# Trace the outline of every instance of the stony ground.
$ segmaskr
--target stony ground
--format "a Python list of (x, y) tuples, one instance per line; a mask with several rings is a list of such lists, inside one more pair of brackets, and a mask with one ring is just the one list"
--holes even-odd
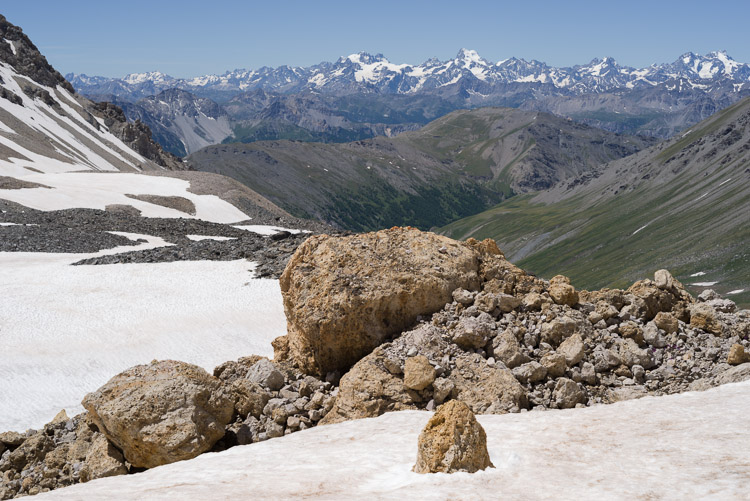
[[(239, 229), (230, 225), (208, 222), (196, 219), (170, 219), (141, 217), (129, 207), (115, 207), (105, 211), (93, 209), (72, 209), (53, 211), (40, 211), (0, 199), (0, 252), (90, 253), (119, 246), (137, 245), (136, 241), (109, 232), (117, 231), (161, 237), (173, 245), (153, 249), (129, 252), (82, 260), (75, 264), (150, 263), (189, 260), (226, 260), (247, 259), (258, 262), (257, 276), (278, 278), (288, 259), (309, 233), (280, 232), (270, 237)], [(287, 227), (291, 221), (270, 215), (262, 220), (255, 219), (239, 223), (257, 225), (263, 224)], [(186, 235), (200, 235), (231, 238), (228, 240), (189, 240)], [(311, 229), (320, 230), (323, 226), (317, 223), (310, 223)]]
[[(653, 279), (640, 280), (626, 290), (577, 291), (563, 275), (544, 281), (508, 263), (493, 241), (459, 243), (412, 229), (394, 229), (342, 239), (321, 236), (306, 243), (288, 265), (301, 275), (291, 282), (306, 284), (316, 272), (333, 279), (323, 286), (294, 293), (282, 287), (288, 321), (299, 324), (274, 342), (274, 361), (253, 355), (217, 366), (212, 377), (199, 368), (189, 369), (211, 384), (222, 403), (219, 438), (211, 450), (258, 442), (317, 426), (407, 409), (435, 409), (444, 402), (460, 400), (477, 414), (498, 414), (592, 406), (642, 397), (702, 390), (721, 384), (750, 379), (750, 310), (738, 310), (735, 303), (707, 290), (695, 299), (665, 270), (658, 270)], [(92, 479), (142, 471), (128, 462), (129, 448), (156, 427), (166, 434), (150, 444), (167, 458), (161, 464), (196, 456), (209, 449), (181, 451), (178, 459), (169, 459), (172, 432), (191, 437), (190, 444), (203, 440), (193, 424), (177, 421), (172, 412), (161, 414), (132, 392), (116, 389), (118, 377), (129, 389), (133, 381), (125, 372), (83, 400), (88, 412), (70, 419), (62, 414), (42, 430), (0, 434), (0, 499), (32, 494)], [(236, 237), (235, 246), (257, 260), (265, 253), (269, 275), (274, 276), (303, 237), (284, 234), (273, 237), (245, 237), (236, 228), (190, 220), (165, 221), (103, 211), (76, 210), (44, 214), (10, 208), (2, 215), (13, 223), (47, 225), (50, 231), (79, 231), (84, 235), (116, 230), (160, 236), (176, 245), (162, 249), (97, 258), (89, 264), (109, 261), (185, 259), (223, 248), (187, 240), (186, 234)], [(365, 312), (377, 321), (393, 319), (395, 303), (377, 299), (393, 297), (394, 284), (418, 286), (431, 269), (445, 279), (457, 261), (465, 264), (466, 287), (450, 287), (445, 304), (417, 316), (424, 304), (400, 301), (417, 319), (402, 332), (385, 332), (372, 351), (352, 365), (348, 358), (352, 336), (370, 336), (372, 322), (355, 322), (322, 345), (323, 352), (294, 350), (299, 337), (310, 335), (300, 328), (302, 319), (347, 316), (356, 321)], [(192, 416), (207, 409), (183, 388), (160, 391), (165, 378), (147, 376), (181, 362), (156, 361), (136, 369), (139, 388), (152, 387), (161, 404)], [(128, 411), (110, 413), (110, 420), (128, 414), (122, 426), (145, 422), (144, 427), (121, 431), (110, 423), (102, 429), (101, 415), (112, 406)], [(318, 362), (305, 365), (294, 357), (319, 357), (327, 352), (340, 353), (327, 374)], [(310, 242), (324, 242), (328, 239), (345, 244), (343, 248), (311, 247)], [(358, 307), (347, 310), (334, 297), (356, 299)], [(313, 264), (301, 261), (299, 255), (315, 259)], [(22, 230), (12, 242), (24, 242)], [(357, 249), (348, 245), (352, 239), (360, 243)], [(362, 273), (349, 273), (349, 264)], [(82, 237), (69, 240), (86, 245)], [(411, 249), (421, 249), (417, 260)], [(0, 226), (3, 231), (19, 226)]]

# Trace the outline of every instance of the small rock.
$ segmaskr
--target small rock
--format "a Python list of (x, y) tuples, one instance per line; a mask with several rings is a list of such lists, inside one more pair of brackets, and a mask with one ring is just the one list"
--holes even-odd
[(552, 396), (554, 402), (558, 408), (563, 409), (573, 408), (580, 403), (585, 403), (586, 399), (585, 394), (573, 380), (565, 378), (559, 378), (555, 386)]
[(670, 313), (666, 312), (660, 312), (654, 317), (653, 322), (658, 328), (663, 330), (668, 334), (672, 334), (677, 332), (679, 328), (679, 323), (677, 319)]
[(535, 383), (544, 380), (547, 374), (547, 369), (541, 364), (535, 361), (531, 361), (513, 369), (512, 372), (518, 381), (524, 384), (529, 383)]
[(246, 377), (251, 381), (256, 383), (273, 391), (278, 391), (285, 385), (285, 379), (283, 375), (270, 360), (264, 358), (255, 363), (249, 370)]
[(449, 397), (450, 397), (455, 387), (454, 383), (449, 379), (440, 377), (436, 379), (433, 383), (433, 397), (437, 405), (441, 404)]
[(475, 349), (484, 347), (489, 339), (493, 326), (489, 320), (477, 317), (462, 317), (454, 331), (453, 338), (454, 342), (464, 349)]
[(404, 373), (404, 385), (411, 389), (420, 391), (428, 387), (435, 379), (436, 374), (434, 369), (425, 356), (421, 355), (415, 357), (407, 358), (405, 362)]
[(416, 464), (412, 470), (417, 473), (450, 473), (461, 471), (472, 473), (493, 466), (490, 460), (486, 443), (486, 434), (470, 409), (465, 403), (455, 400), (442, 405), (429, 421), (419, 437), (418, 442), (418, 455)]
[(453, 300), (462, 305), (468, 306), (474, 303), (476, 293), (460, 288), (453, 291), (452, 296)]
[(567, 367), (566, 359), (564, 355), (557, 353), (550, 353), (543, 356), (540, 361), (541, 365), (545, 368), (549, 377), (554, 378), (562, 376), (565, 372)]
[(730, 365), (740, 365), (745, 363), (750, 362), (750, 354), (745, 352), (744, 346), (735, 343), (731, 347), (728, 354), (727, 363)]
[(643, 337), (645, 342), (649, 345), (656, 348), (662, 348), (668, 344), (656, 324), (652, 322), (648, 322), (643, 330)]
[(585, 351), (584, 350), (584, 344), (580, 334), (576, 333), (571, 336), (561, 343), (556, 352), (564, 356), (567, 366), (571, 367), (578, 364), (583, 359)]

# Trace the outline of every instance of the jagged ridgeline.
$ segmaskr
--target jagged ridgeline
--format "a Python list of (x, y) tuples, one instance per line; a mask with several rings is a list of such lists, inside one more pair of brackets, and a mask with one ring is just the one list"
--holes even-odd
[(206, 75), (182, 80), (159, 72), (131, 74), (121, 79), (69, 74), (68, 78), (78, 90), (88, 96), (113, 96), (132, 103), (172, 88), (179, 88), (202, 98), (209, 98), (224, 106), (233, 121), (234, 140), (245, 142), (266, 139), (292, 139), (342, 142), (376, 135), (387, 135), (386, 129), (411, 130), (451, 111), (490, 106), (508, 106), (549, 112), (612, 131), (642, 134), (666, 138), (750, 94), (750, 65), (734, 61), (726, 52), (714, 52), (704, 55), (685, 53), (673, 62), (638, 69), (620, 65), (610, 57), (571, 67), (557, 68), (536, 60), (528, 61), (512, 57), (496, 63), (484, 59), (475, 51), (463, 49), (454, 58), (443, 61), (431, 59), (420, 64), (393, 64), (382, 55), (360, 53), (308, 67), (265, 67), (254, 70), (234, 70), (221, 75)]
[(546, 189), (589, 172), (602, 163), (634, 153), (654, 143), (653, 139), (618, 135), (546, 114), (506, 108), (485, 108), (453, 112), (430, 123), (420, 130), (404, 133), (394, 138), (381, 137), (342, 144), (320, 144), (289, 141), (268, 141), (207, 147), (187, 157), (189, 166), (196, 170), (223, 174), (238, 180), (298, 217), (315, 218), (350, 230), (367, 230), (399, 225), (409, 225), (427, 229), (482, 211), (515, 194)]
[(750, 189), (750, 99), (745, 99), (693, 127), (679, 136), (633, 155), (607, 164), (592, 174), (535, 196), (530, 194), (509, 200), (487, 211), (450, 224), (441, 231), (455, 238), (495, 238), (511, 259), (541, 275), (563, 273), (570, 276), (578, 286), (589, 288), (624, 284), (659, 267), (668, 267), (695, 292), (710, 286), (741, 304), (750, 303)]

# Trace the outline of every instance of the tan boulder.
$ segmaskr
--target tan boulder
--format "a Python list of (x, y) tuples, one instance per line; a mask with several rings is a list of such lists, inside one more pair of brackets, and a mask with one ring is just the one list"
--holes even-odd
[(565, 361), (568, 367), (571, 367), (577, 364), (583, 359), (585, 352), (584, 342), (580, 334), (576, 333), (571, 336), (561, 343), (556, 351), (565, 357)]
[(194, 457), (210, 449), (225, 434), (225, 427), (233, 416), (235, 402), (226, 392), (220, 380), (210, 375), (199, 367), (181, 362), (167, 360), (134, 367), (114, 377), (103, 386), (83, 399), (83, 405), (89, 412), (92, 420), (103, 434), (124, 453), (125, 457), (133, 466), (149, 468)]
[(475, 417), (471, 410), (465, 403), (454, 400), (440, 406), (421, 433), (418, 440), (418, 455), (413, 471), (417, 473), (450, 473), (460, 471), (472, 473), (490, 467), (494, 467), (490, 460), (486, 442), (486, 433)]
[(677, 332), (679, 328), (679, 323), (677, 319), (670, 313), (664, 312), (659, 312), (653, 319), (654, 324), (659, 328), (663, 330), (668, 334), (672, 334)]
[(424, 389), (431, 385), (435, 379), (436, 373), (434, 367), (430, 364), (428, 358), (422, 355), (405, 359), (404, 374), (404, 385), (408, 388), (419, 391)]
[(747, 353), (742, 345), (736, 343), (731, 346), (728, 354), (727, 363), (730, 365), (739, 365), (750, 362), (750, 353)]
[(567, 277), (561, 275), (557, 275), (550, 280), (549, 294), (555, 303), (562, 305), (574, 306), (579, 300), (579, 296)]
[(323, 425), (336, 423), (351, 420), (379, 416), (388, 411), (396, 411), (416, 408), (413, 398), (401, 379), (382, 367), (378, 362), (384, 355), (379, 346), (369, 355), (361, 360), (341, 378), (339, 389), (332, 408), (319, 423)]
[(106, 438), (103, 434), (98, 433), (87, 452), (83, 467), (80, 472), (81, 482), (87, 482), (94, 479), (127, 474), (128, 470), (125, 464), (122, 453), (115, 448)]
[(509, 369), (489, 366), (481, 356), (474, 354), (467, 354), (455, 359), (456, 369), (452, 371), (449, 377), (455, 385), (454, 391), (457, 399), (461, 400), (471, 407), (472, 411), (479, 414), (501, 414), (509, 412), (517, 412), (521, 409), (528, 407), (527, 393)]
[(722, 323), (718, 320), (716, 311), (710, 306), (704, 303), (698, 303), (690, 306), (690, 325), (708, 332), (718, 335), (722, 334)]
[(554, 378), (562, 376), (565, 372), (567, 368), (567, 364), (565, 356), (559, 353), (548, 353), (541, 358), (540, 361), (541, 365), (546, 369), (548, 376)]
[(419, 315), (431, 314), (452, 300), (452, 292), (457, 289), (477, 290), (480, 284), (479, 269), (480, 250), (474, 246), (413, 228), (393, 228), (389, 230), (343, 237), (320, 235), (311, 237), (300, 246), (290, 260), (280, 280), (288, 326), (288, 342), (290, 358), (306, 373), (321, 375), (337, 370), (344, 372), (389, 337), (410, 327)]

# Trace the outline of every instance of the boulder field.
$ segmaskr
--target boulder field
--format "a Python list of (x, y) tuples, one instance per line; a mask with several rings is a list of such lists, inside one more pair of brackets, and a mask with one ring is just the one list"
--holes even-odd
[[(750, 310), (738, 310), (733, 302), (706, 291), (694, 299), (667, 270), (657, 270), (653, 279), (640, 280), (627, 289), (577, 290), (563, 275), (547, 280), (529, 274), (507, 261), (493, 240), (460, 242), (411, 228), (394, 228), (377, 232), (345, 236), (314, 235), (295, 251), (280, 279), (289, 332), (274, 341), (274, 361), (253, 355), (219, 365), (211, 375), (199, 367), (175, 361), (156, 361), (126, 370), (83, 399), (87, 412), (69, 419), (63, 412), (41, 430), (0, 434), (0, 499), (36, 493), (104, 476), (131, 473), (216, 450), (263, 441), (318, 425), (374, 416), (403, 409), (439, 410), (451, 418), (436, 421), (432, 434), (470, 433), (465, 440), (481, 444), (481, 434), (471, 426), (472, 414), (540, 411), (603, 404), (628, 399), (703, 389), (750, 378)], [(444, 471), (440, 465), (455, 464), (448, 440), (437, 450), (419, 446), (418, 471)], [(479, 453), (453, 469), (470, 471), (488, 466), (490, 460)]]

